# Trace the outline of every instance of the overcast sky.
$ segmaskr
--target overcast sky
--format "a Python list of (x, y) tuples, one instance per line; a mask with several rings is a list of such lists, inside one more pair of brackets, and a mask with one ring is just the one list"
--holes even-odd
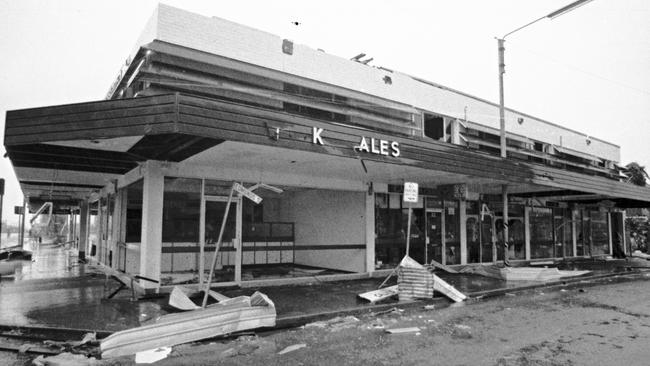
[[(217, 16), (276, 34), (341, 57), (349, 58), (363, 52), (374, 58), (373, 65), (394, 69), (498, 102), (497, 53), (495, 36), (500, 36), (568, 4), (572, 0), (504, 0), (350, 1), (333, 0), (325, 1), (177, 1), (169, 0), (164, 3), (208, 16)], [(505, 100), (506, 106), (620, 145), (622, 165), (634, 160), (650, 168), (650, 0), (595, 0), (575, 10), (552, 20), (545, 19), (508, 37), (506, 44)], [(97, 100), (103, 99), (158, 1), (70, 1), (0, 0), (0, 135), (4, 141), (5, 110)], [(22, 204), (22, 196), (8, 158), (0, 158), (0, 176), (7, 180), (3, 218), (14, 224), (13, 206)]]

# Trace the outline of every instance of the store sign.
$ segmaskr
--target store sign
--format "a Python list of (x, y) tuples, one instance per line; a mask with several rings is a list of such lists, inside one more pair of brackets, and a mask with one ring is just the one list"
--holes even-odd
[[(389, 141), (381, 139), (369, 138), (362, 136), (360, 138), (359, 144), (353, 147), (355, 151), (388, 156), (398, 157), (400, 154), (399, 143), (395, 141)], [(321, 128), (313, 127), (312, 134), (312, 143), (320, 145), (324, 145), (323, 137), (321, 135), (325, 129)]]
[(409, 182), (405, 182), (404, 185), (403, 201), (405, 202), (416, 203), (418, 202), (418, 183)]
[(248, 198), (257, 204), (259, 204), (262, 200), (262, 198), (251, 191), (247, 189), (240, 184), (238, 183), (233, 183), (233, 188), (235, 191)]

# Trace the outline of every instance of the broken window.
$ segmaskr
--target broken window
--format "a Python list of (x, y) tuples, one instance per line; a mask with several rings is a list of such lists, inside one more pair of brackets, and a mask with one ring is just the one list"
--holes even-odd
[(143, 180), (140, 180), (130, 185), (125, 188), (127, 197), (126, 218), (126, 226), (125, 241), (128, 243), (137, 243), (141, 242), (142, 220)]
[(306, 101), (305, 104), (311, 105), (304, 105), (297, 103), (285, 102), (283, 103), (285, 111), (313, 118), (337, 122), (346, 122), (349, 118), (344, 114), (338, 113), (327, 110), (314, 107), (314, 105), (322, 104), (324, 108), (328, 106), (335, 107), (345, 107), (347, 98), (329, 93), (288, 83), (284, 83), (284, 90), (285, 92), (299, 96), (304, 97)]
[(432, 139), (444, 141), (445, 135), (444, 117), (427, 114), (424, 114), (424, 135)]
[(163, 242), (189, 242), (198, 243), (199, 239), (199, 232), (201, 193), (201, 179), (194, 179), (166, 177), (164, 181), (162, 239)]

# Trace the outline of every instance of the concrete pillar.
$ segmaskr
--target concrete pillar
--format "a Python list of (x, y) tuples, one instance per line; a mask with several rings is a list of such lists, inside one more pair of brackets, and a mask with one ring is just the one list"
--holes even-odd
[(373, 191), (369, 190), (365, 196), (365, 222), (366, 228), (365, 232), (366, 242), (366, 272), (371, 273), (375, 271), (375, 196)]
[[(164, 187), (164, 177), (158, 165), (154, 164), (147, 164), (143, 182), (142, 224), (140, 252), (140, 275), (146, 278), (158, 281), (160, 280), (161, 266), (162, 234), (163, 199)], [(144, 280), (141, 280), (141, 285), (146, 288), (158, 288), (160, 284)]]
[(123, 190), (116, 190), (114, 197), (114, 200), (112, 216), (111, 228), (109, 229), (112, 235), (110, 235), (110, 241), (108, 245), (110, 252), (112, 252), (111, 257), (111, 266), (114, 270), (118, 268), (117, 264), (119, 258), (118, 241), (121, 241), (122, 234), (121, 232), (123, 216), (123, 198), (124, 194)]
[(89, 204), (88, 200), (82, 200), (80, 204), (79, 227), (79, 260), (85, 260), (86, 251), (88, 246), (89, 222)]
[(613, 236), (612, 227), (612, 216), (613, 216), (612, 212), (607, 212), (606, 218), (607, 216), (608, 232), (608, 237), (609, 253), (607, 254), (613, 255), (613, 241), (612, 234)]
[(460, 235), (460, 252), (461, 260), (460, 264), (463, 265), (467, 264), (468, 253), (467, 246), (467, 216), (466, 212), (467, 202), (464, 200), (460, 200), (459, 203)]
[(574, 257), (577, 256), (577, 239), (578, 235), (577, 230), (577, 223), (575, 219), (577, 211), (577, 210), (573, 209), (572, 211), (571, 209), (571, 221), (572, 235), (573, 255)]
[(502, 236), (503, 234), (504, 250), (504, 262), (507, 266), (509, 263), (509, 231), (508, 224), (509, 220), (508, 203), (509, 203), (508, 198), (508, 185), (504, 184), (502, 187), (502, 202), (503, 208), (502, 213), (503, 227), (503, 231)]
[(458, 119), (455, 119), (450, 121), (450, 142), (453, 144), (457, 145), (461, 144), (460, 131), (460, 123)]
[(531, 241), (530, 218), (530, 212), (531, 208), (530, 206), (526, 206), (524, 212), (524, 216), (525, 238), (525, 259), (530, 261), (531, 257), (531, 249), (530, 245)]

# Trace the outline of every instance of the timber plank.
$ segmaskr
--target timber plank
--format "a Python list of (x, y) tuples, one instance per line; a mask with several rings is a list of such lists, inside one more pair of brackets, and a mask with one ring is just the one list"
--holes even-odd
[(294, 84), (346, 97), (358, 99), (365, 102), (376, 104), (385, 108), (389, 108), (408, 113), (418, 113), (414, 107), (406, 104), (348, 89), (337, 86), (316, 81), (302, 77), (231, 59), (225, 57), (183, 47), (155, 40), (147, 45), (146, 48), (156, 52), (173, 55), (186, 59), (191, 59), (203, 63), (231, 69), (236, 69), (257, 76)]
[(84, 126), (72, 125), (67, 127), (71, 129), (55, 128), (51, 128), (38, 133), (12, 134), (7, 134), (5, 138), (5, 145), (15, 145), (68, 140), (96, 139), (132, 136), (136, 136), (148, 134), (167, 133), (176, 132), (176, 125), (174, 121), (170, 116), (164, 115), (152, 116), (142, 119), (123, 119), (115, 122), (109, 126), (99, 126), (99, 124), (90, 124), (90, 126)]
[(96, 101), (52, 106), (12, 110), (7, 112), (7, 120), (11, 119), (32, 118), (58, 115), (59, 114), (80, 113), (94, 111), (101, 111), (155, 105), (160, 105), (164, 104), (175, 103), (176, 99), (176, 95), (171, 94), (167, 95), (161, 95), (139, 98), (110, 100)]
[(115, 119), (143, 117), (154, 115), (159, 115), (174, 114), (176, 111), (176, 104), (166, 104), (164, 105), (115, 109), (109, 110), (81, 112), (74, 112), (49, 116), (45, 116), (30, 118), (25, 118), (18, 120), (8, 120), (8, 127), (13, 128), (28, 127), (60, 124), (64, 123), (83, 122), (92, 122), (105, 120), (108, 121)]
[[(475, 153), (463, 151), (462, 148), (453, 146), (444, 146), (442, 147), (446, 152), (448, 161), (444, 164), (437, 165), (437, 168), (444, 171), (451, 171), (447, 167), (451, 165), (456, 165), (462, 168), (452, 170), (452, 172), (466, 174), (470, 173), (467, 171), (468, 165), (473, 165), (473, 168), (478, 169), (478, 173), (485, 176), (485, 168), (486, 163), (494, 166), (490, 167), (503, 169), (510, 166), (510, 169), (502, 174), (498, 178), (502, 179), (507, 175), (512, 175), (522, 171), (520, 167), (513, 164), (492, 159), (485, 161), (477, 161), (477, 157)], [(269, 117), (285, 117), (285, 113), (272, 115), (267, 111), (263, 111), (266, 115), (267, 119), (263, 119), (255, 117), (252, 118), (244, 113), (259, 112), (255, 108), (238, 105), (231, 105), (221, 102), (215, 102), (221, 107), (238, 109), (238, 113), (223, 114), (222, 112), (207, 109), (213, 106), (212, 101), (199, 101), (193, 105), (201, 105), (205, 107), (203, 110), (194, 108), (185, 107), (185, 98), (181, 98), (179, 109), (179, 113), (184, 116), (186, 112), (198, 113), (212, 118), (227, 117), (236, 119), (240, 123), (250, 123), (256, 119), (266, 122)], [(341, 137), (348, 137), (342, 142), (348, 144), (350, 149), (359, 142), (359, 132), (353, 129), (339, 125), (335, 127)], [(373, 137), (386, 139), (390, 139), (404, 143), (411, 144), (414, 140), (383, 135), (377, 132), (363, 131), (366, 137)], [(413, 160), (423, 160), (417, 155), (428, 155), (436, 159), (441, 159), (441, 156), (436, 154), (428, 149), (423, 149), (413, 154)], [(295, 123), (292, 125), (296, 127), (299, 122), (304, 127), (300, 129), (308, 131), (311, 134), (311, 126), (304, 126), (312, 120), (304, 118), (297, 118), (289, 116)], [(459, 164), (458, 159), (458, 154), (465, 155), (467, 161)], [(379, 160), (374, 158), (374, 156), (364, 156), (364, 159), (390, 162), (390, 160), (383, 159)], [(326, 134), (329, 130), (322, 135), (330, 145), (334, 140)], [(407, 145), (402, 145), (402, 151), (408, 156), (409, 153)], [(310, 142), (311, 136), (306, 134), (304, 139)], [(431, 143), (418, 141), (418, 145), (429, 144)], [(231, 125), (230, 128), (239, 129), (237, 125)], [(487, 178), (496, 178), (493, 174), (489, 174)], [(353, 157), (362, 157), (358, 154), (354, 154)], [(329, 125), (324, 128), (330, 128)], [(197, 102), (194, 98), (193, 102)]]

